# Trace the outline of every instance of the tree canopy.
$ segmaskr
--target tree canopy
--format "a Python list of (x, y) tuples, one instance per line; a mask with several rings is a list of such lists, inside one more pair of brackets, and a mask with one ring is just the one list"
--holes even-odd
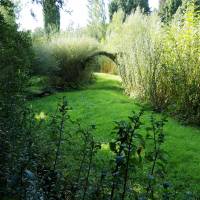
[(178, 8), (182, 6), (182, 10), (185, 6), (186, 9), (187, 5), (186, 4), (190, 2), (194, 2), (196, 8), (195, 8), (197, 12), (200, 8), (200, 0), (188, 0), (190, 1), (186, 0), (160, 0), (159, 3), (159, 8), (161, 17), (163, 21), (167, 22), (172, 19), (173, 15), (177, 12)]
[(34, 2), (41, 4), (43, 8), (44, 24), (45, 31), (48, 33), (53, 30), (55, 31), (59, 31), (60, 29), (60, 9), (63, 8), (64, 4), (64, 0), (31, 0)]
[(106, 30), (106, 17), (105, 4), (104, 0), (88, 0), (88, 5), (89, 21), (88, 25), (90, 33), (90, 35), (98, 40), (105, 38)]
[(133, 11), (138, 7), (139, 7), (144, 10), (145, 13), (148, 13), (150, 9), (149, 7), (148, 0), (112, 0), (109, 5), (109, 10), (110, 18), (112, 21), (113, 14), (119, 10), (120, 9), (122, 9), (125, 15), (125, 19), (126, 17), (126, 16), (130, 15), (132, 11)]

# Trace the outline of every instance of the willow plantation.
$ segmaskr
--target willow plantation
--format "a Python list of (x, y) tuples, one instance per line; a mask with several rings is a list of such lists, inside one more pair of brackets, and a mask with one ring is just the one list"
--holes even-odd
[(200, 0), (98, 0), (0, 0), (0, 199), (5, 200), (160, 200), (200, 200), (200, 53)]

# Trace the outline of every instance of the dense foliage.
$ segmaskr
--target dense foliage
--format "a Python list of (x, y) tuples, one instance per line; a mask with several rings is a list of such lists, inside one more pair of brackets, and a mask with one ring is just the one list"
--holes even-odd
[(9, 0), (5, 0), (0, 2), (0, 28), (1, 32), (0, 37), (0, 149), (1, 153), (0, 160), (0, 196), (2, 196), (4, 192), (9, 190), (4, 190), (5, 187), (9, 188), (12, 192), (11, 187), (15, 186), (15, 182), (10, 181), (15, 179), (15, 175), (21, 173), (21, 169), (23, 161), (21, 156), (23, 155), (22, 149), (24, 145), (24, 135), (22, 123), (24, 119), (25, 85), (26, 87), (28, 73), (30, 66), (31, 52), (31, 48), (30, 37), (28, 33), (22, 32), (17, 31), (17, 26), (15, 22), (14, 6)]
[(59, 88), (63, 89), (67, 87), (77, 87), (82, 83), (86, 83), (90, 81), (92, 69), (87, 64), (86, 59), (96, 51), (99, 49), (98, 42), (93, 39), (84, 36), (80, 36), (74, 37), (72, 35), (62, 34), (58, 34), (53, 36), (48, 37), (44, 36), (40, 38), (36, 37), (34, 41), (35, 63), (34, 61), (33, 74), (36, 75), (40, 75), (47, 76), (51, 87), (55, 88)]
[[(122, 15), (120, 12), (115, 16), (111, 25), (111, 31), (108, 37), (108, 41), (110, 41), (110, 48), (114, 51), (118, 51), (119, 72), (122, 78), (126, 93), (136, 98), (146, 100), (151, 103), (156, 110), (160, 111), (167, 108), (174, 113), (179, 114), (184, 120), (200, 124), (199, 120), (200, 108), (198, 103), (200, 98), (199, 91), (199, 71), (200, 61), (199, 59), (200, 43), (199, 15), (195, 12), (195, 4), (188, 4), (187, 8), (184, 14), (182, 15), (177, 14), (173, 21), (167, 26), (162, 24), (159, 17), (155, 14), (147, 17), (138, 11), (132, 15), (122, 24)], [(124, 31), (120, 32), (122, 28)]]

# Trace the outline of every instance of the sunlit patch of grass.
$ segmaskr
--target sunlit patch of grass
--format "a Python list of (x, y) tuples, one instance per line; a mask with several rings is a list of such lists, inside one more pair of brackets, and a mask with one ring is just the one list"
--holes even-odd
[(41, 113), (35, 115), (35, 119), (38, 120), (38, 121), (47, 119), (47, 115), (43, 112), (39, 112)]
[(101, 73), (94, 73), (96, 77), (101, 79), (103, 77), (104, 80), (109, 80), (120, 81), (121, 82), (122, 81), (120, 76), (115, 75), (111, 74)]
[(102, 143), (101, 146), (101, 150), (110, 150), (109, 144), (107, 143)]

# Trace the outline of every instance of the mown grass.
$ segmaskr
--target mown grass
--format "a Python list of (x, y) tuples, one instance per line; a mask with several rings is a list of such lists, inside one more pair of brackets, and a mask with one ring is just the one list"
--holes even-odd
[[(57, 104), (60, 97), (66, 96), (70, 105), (73, 109), (70, 111), (72, 118), (81, 120), (82, 124), (96, 124), (97, 129), (95, 133), (96, 139), (101, 142), (107, 144), (114, 136), (112, 132), (114, 125), (114, 121), (125, 119), (130, 115), (133, 110), (138, 111), (141, 107), (131, 99), (123, 94), (123, 91), (120, 85), (120, 82), (117, 76), (105, 74), (96, 74), (96, 82), (86, 88), (79, 90), (58, 93), (50, 96), (37, 99), (31, 102), (34, 109), (38, 112), (43, 112), (48, 115), (56, 110)], [(169, 118), (165, 130), (167, 135), (166, 139), (165, 148), (169, 154), (169, 164), (168, 168), (169, 172), (169, 179), (171, 179), (180, 185), (185, 185), (187, 189), (200, 190), (200, 150), (199, 146), (200, 142), (200, 129), (182, 125), (174, 119)], [(152, 113), (151, 111), (145, 111), (144, 120), (147, 124)]]

